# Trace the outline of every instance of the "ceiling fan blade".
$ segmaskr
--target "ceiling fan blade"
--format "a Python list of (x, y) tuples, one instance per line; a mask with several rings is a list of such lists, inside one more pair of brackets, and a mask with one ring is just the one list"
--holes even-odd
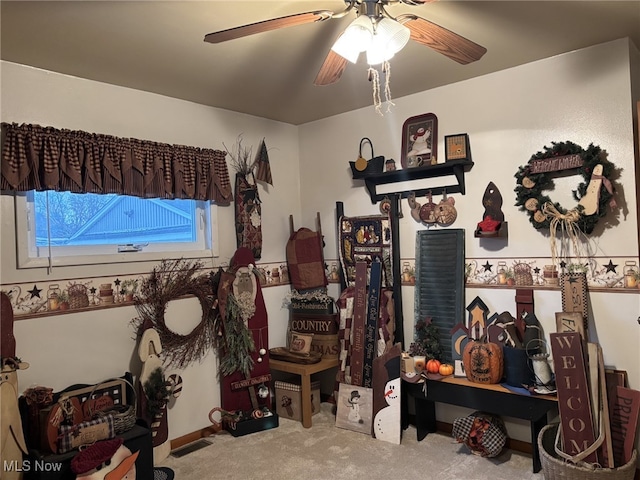
[(214, 43), (219, 43), (255, 34), (287, 27), (326, 20), (333, 17), (333, 12), (326, 10), (305, 12), (276, 18), (236, 27), (220, 31), (207, 34), (204, 39), (205, 42)]
[(488, 51), (483, 47), (447, 29), (420, 17), (410, 14), (405, 14), (400, 16), (396, 19), (409, 28), (411, 33), (411, 39), (419, 43), (429, 47), (461, 64), (467, 64), (478, 60)]
[(319, 86), (329, 85), (338, 82), (347, 65), (348, 60), (333, 51), (334, 50), (329, 50), (324, 62), (319, 71), (314, 82), (314, 85)]

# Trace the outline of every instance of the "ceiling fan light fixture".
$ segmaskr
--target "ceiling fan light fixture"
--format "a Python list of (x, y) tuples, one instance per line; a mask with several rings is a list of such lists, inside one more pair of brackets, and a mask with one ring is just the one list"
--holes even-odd
[(365, 15), (360, 15), (353, 21), (349, 25), (340, 37), (336, 41), (332, 47), (332, 50), (352, 63), (356, 63), (360, 53), (367, 50), (372, 41), (373, 33), (373, 26), (370, 18)]
[(367, 61), (369, 65), (376, 65), (389, 60), (407, 44), (410, 38), (410, 30), (405, 26), (389, 18), (384, 17), (377, 22), (371, 44), (367, 50)]

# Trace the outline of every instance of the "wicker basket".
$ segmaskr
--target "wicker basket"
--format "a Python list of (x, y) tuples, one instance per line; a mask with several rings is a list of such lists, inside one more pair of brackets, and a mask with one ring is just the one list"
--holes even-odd
[(516, 263), (513, 268), (515, 280), (515, 284), (518, 286), (522, 286), (533, 285), (533, 280), (531, 268), (530, 264), (522, 263)]
[(93, 418), (98, 418), (110, 415), (113, 417), (115, 434), (121, 434), (129, 430), (135, 426), (137, 417), (136, 412), (137, 395), (135, 387), (127, 380), (123, 378), (112, 378), (95, 385), (91, 393), (88, 398), (91, 399), (96, 391), (107, 382), (118, 381), (124, 382), (121, 388), (126, 389), (125, 384), (128, 385), (133, 393), (133, 401), (126, 405), (115, 405), (107, 409), (92, 413), (89, 408), (89, 415)]
[(637, 452), (634, 448), (631, 460), (624, 465), (616, 468), (599, 468), (593, 469), (573, 464), (559, 457), (555, 452), (555, 446), (558, 424), (544, 426), (538, 437), (538, 446), (542, 469), (545, 480), (633, 480), (636, 467)]
[(71, 309), (84, 308), (89, 306), (89, 300), (87, 292), (87, 286), (80, 284), (74, 284), (68, 287), (69, 304)]

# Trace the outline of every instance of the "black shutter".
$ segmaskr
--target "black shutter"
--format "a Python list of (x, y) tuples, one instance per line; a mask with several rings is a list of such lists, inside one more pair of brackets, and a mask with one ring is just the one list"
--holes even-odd
[(464, 264), (465, 254), (463, 229), (442, 229), (444, 230), (422, 231), (418, 232), (416, 238), (416, 262), (415, 311), (414, 323), (428, 316), (432, 317), (433, 323), (438, 326), (439, 339), (443, 354), (443, 361), (452, 362), (451, 330), (456, 323), (464, 321)]

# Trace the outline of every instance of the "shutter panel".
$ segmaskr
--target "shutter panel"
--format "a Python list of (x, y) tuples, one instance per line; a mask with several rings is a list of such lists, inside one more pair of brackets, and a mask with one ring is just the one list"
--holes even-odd
[(415, 314), (414, 323), (428, 316), (432, 316), (432, 323), (438, 326), (439, 340), (443, 354), (443, 361), (452, 362), (451, 331), (454, 325), (464, 320), (464, 261), (465, 257), (464, 242), (464, 229), (448, 229), (444, 230), (423, 231), (417, 232), (416, 241), (416, 275), (415, 298)]

